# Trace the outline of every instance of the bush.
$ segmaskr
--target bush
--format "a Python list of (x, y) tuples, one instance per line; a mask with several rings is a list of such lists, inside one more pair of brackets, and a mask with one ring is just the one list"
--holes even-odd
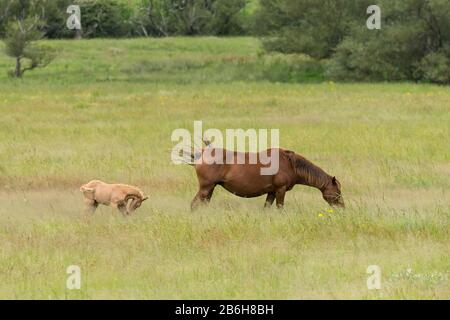
[(418, 79), (414, 65), (421, 59), (420, 48), (419, 33), (410, 33), (411, 28), (421, 28), (418, 26), (410, 26), (402, 25), (397, 28), (387, 28), (383, 30), (378, 30), (368, 34), (363, 28), (352, 33), (352, 36), (346, 38), (339, 44), (333, 57), (327, 67), (327, 73), (330, 78), (338, 80), (380, 81), (395, 81), (411, 79)]
[(70, 38), (74, 36), (74, 30), (69, 30), (66, 26), (66, 21), (69, 16), (66, 12), (67, 8), (74, 2), (71, 0), (58, 0), (54, 1), (50, 1), (45, 3), (45, 27), (44, 25), (45, 36), (49, 38)]
[(16, 16), (21, 16), (25, 12), (26, 16), (39, 15), (44, 23), (42, 30), (47, 38), (63, 38), (74, 37), (75, 32), (66, 28), (66, 21), (69, 16), (66, 11), (69, 5), (80, 5), (83, 36), (92, 38), (101, 37), (148, 36), (193, 35), (234, 35), (243, 34), (250, 23), (251, 16), (246, 9), (247, 4), (256, 0), (146, 0), (134, 1), (112, 0), (55, 0), (51, 1), (39, 0), (20, 1), (16, 0), (0, 0), (0, 36), (4, 35), (4, 27)]
[(133, 19), (135, 25), (134, 29), (137, 34), (162, 36), (177, 35), (224, 35), (239, 34), (243, 33), (246, 16), (240, 13), (243, 12), (248, 0), (143, 0), (135, 11)]
[(10, 3), (5, 0), (0, 0), (0, 37), (4, 35), (5, 34), (8, 17), (10, 8)]
[(81, 10), (81, 21), (83, 32), (83, 36), (88, 37), (121, 37), (129, 35), (131, 32), (132, 26), (131, 21), (132, 13), (132, 9), (123, 3), (112, 0), (79, 0), (74, 3), (79, 5)]
[(47, 38), (63, 38), (74, 37), (75, 32), (66, 28), (66, 22), (69, 16), (66, 10), (72, 4), (79, 5), (81, 10), (81, 19), (84, 37), (121, 37), (131, 35), (133, 26), (131, 20), (133, 9), (132, 7), (123, 2), (114, 0), (65, 0), (43, 1), (42, 0), (22, 1), (0, 0), (0, 10), (5, 10), (7, 3), (12, 3), (5, 17), (0, 14), (0, 33), (5, 25), (17, 17), (21, 17), (25, 14), (26, 17), (32, 17), (38, 14), (43, 23), (41, 28)]
[(285, 53), (303, 53), (319, 59), (330, 57), (337, 46), (348, 32), (351, 24), (358, 20), (363, 25), (364, 14), (369, 0), (326, 0), (322, 1), (312, 0), (261, 0), (260, 6), (255, 15), (255, 33), (262, 35), (264, 48), (268, 51), (275, 51)]
[(346, 38), (338, 45), (331, 61), (327, 68), (327, 73), (331, 78), (343, 80), (409, 80), (418, 81), (423, 80), (442, 83), (449, 83), (448, 68), (450, 62), (448, 52), (445, 48), (450, 45), (450, 33), (448, 29), (450, 18), (450, 2), (441, 0), (380, 0), (383, 18), (381, 30), (368, 31), (364, 26), (353, 27)]
[(381, 7), (382, 21), (382, 30), (368, 30), (366, 26), (366, 9), (372, 3), (365, 0), (261, 0), (261, 5), (255, 16), (254, 30), (261, 36), (264, 48), (269, 52), (298, 53), (306, 54), (316, 59), (331, 59), (326, 67), (326, 73), (331, 79), (368, 81), (379, 80), (409, 80), (418, 81), (422, 80), (448, 84), (449, 51), (445, 48), (450, 47), (450, 0), (379, 0), (377, 4)]
[(217, 1), (212, 4), (211, 9), (212, 14), (204, 29), (203, 33), (217, 35), (233, 35), (242, 34), (244, 31), (243, 23), (244, 24), (243, 20), (245, 16), (239, 14), (246, 5), (247, 0), (229, 0), (225, 1)]
[(449, 49), (445, 50), (442, 50), (438, 52), (429, 54), (423, 58), (420, 64), (420, 71), (423, 75), (423, 79), (431, 82), (440, 83), (450, 83), (450, 58)]

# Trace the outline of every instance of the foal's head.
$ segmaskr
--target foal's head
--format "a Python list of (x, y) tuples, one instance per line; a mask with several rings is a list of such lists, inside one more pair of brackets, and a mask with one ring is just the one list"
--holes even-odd
[(342, 207), (340, 208), (345, 208), (345, 206), (341, 192), (341, 185), (339, 181), (334, 177), (330, 177), (330, 179), (325, 186), (325, 187), (322, 192), (324, 200), (325, 199), (331, 206)]
[(128, 195), (125, 199), (126, 207), (129, 213), (133, 212), (139, 208), (142, 204), (142, 202), (143, 202), (149, 198), (147, 197), (132, 195)]

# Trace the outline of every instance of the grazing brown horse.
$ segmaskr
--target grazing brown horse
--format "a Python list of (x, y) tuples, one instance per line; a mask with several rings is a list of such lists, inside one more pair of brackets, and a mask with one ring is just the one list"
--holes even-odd
[[(255, 154), (234, 152), (210, 147), (199, 152), (191, 155), (192, 164), (195, 168), (199, 183), (199, 190), (191, 204), (192, 210), (200, 204), (210, 202), (215, 186), (220, 185), (230, 192), (238, 196), (247, 198), (256, 197), (267, 194), (265, 207), (270, 207), (276, 198), (276, 204), (278, 208), (282, 208), (284, 204), (285, 193), (293, 188), (296, 184), (300, 184), (314, 187), (320, 190), (326, 202), (333, 206), (345, 208), (341, 192), (341, 185), (337, 179), (303, 157), (292, 151), (281, 149), (270, 149), (264, 152), (264, 157), (271, 156), (274, 151), (278, 152), (279, 163), (278, 172), (270, 175), (261, 175), (261, 169), (270, 165), (261, 163), (262, 153)], [(213, 159), (217, 159), (217, 153), (223, 158), (222, 164), (214, 163)], [(245, 159), (244, 164), (237, 164), (237, 158)], [(257, 159), (256, 164), (248, 159)], [(232, 158), (236, 161), (225, 161)]]

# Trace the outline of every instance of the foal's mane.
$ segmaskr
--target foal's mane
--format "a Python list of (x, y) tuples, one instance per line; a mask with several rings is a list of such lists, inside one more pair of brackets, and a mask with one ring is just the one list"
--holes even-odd
[(324, 188), (329, 181), (331, 177), (325, 171), (302, 156), (294, 152), (289, 150), (284, 150), (291, 163), (296, 173), (301, 176), (305, 183), (309, 185), (316, 186), (320, 188)]

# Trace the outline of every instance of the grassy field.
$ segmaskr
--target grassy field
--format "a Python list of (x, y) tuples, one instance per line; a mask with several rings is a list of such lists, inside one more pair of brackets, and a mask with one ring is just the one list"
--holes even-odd
[[(303, 57), (274, 58), (262, 56), (256, 39), (176, 38), (170, 39), (54, 41), (48, 43), (59, 49), (58, 58), (49, 67), (29, 73), (21, 80), (7, 79), (6, 72), (14, 62), (0, 54), (0, 255), (0, 298), (88, 298), (206, 298), (337, 299), (450, 298), (450, 156), (449, 151), (450, 87), (410, 84), (337, 84), (333, 83), (297, 84), (273, 72)], [(287, 194), (285, 211), (262, 210), (264, 198), (240, 199), (217, 187), (210, 206), (192, 213), (188, 206), (198, 187), (192, 167), (175, 165), (170, 162), (171, 132), (177, 128), (193, 129), (193, 120), (203, 120), (206, 128), (279, 128), (281, 146), (297, 151), (340, 179), (347, 206), (345, 212), (328, 213), (319, 191), (299, 186)], [(132, 217), (125, 218), (109, 208), (102, 208), (89, 220), (83, 219), (80, 185), (95, 178), (139, 185), (151, 198)], [(66, 290), (66, 267), (77, 264), (82, 270), (82, 290)], [(382, 271), (382, 290), (367, 290), (368, 265), (379, 265)]]

